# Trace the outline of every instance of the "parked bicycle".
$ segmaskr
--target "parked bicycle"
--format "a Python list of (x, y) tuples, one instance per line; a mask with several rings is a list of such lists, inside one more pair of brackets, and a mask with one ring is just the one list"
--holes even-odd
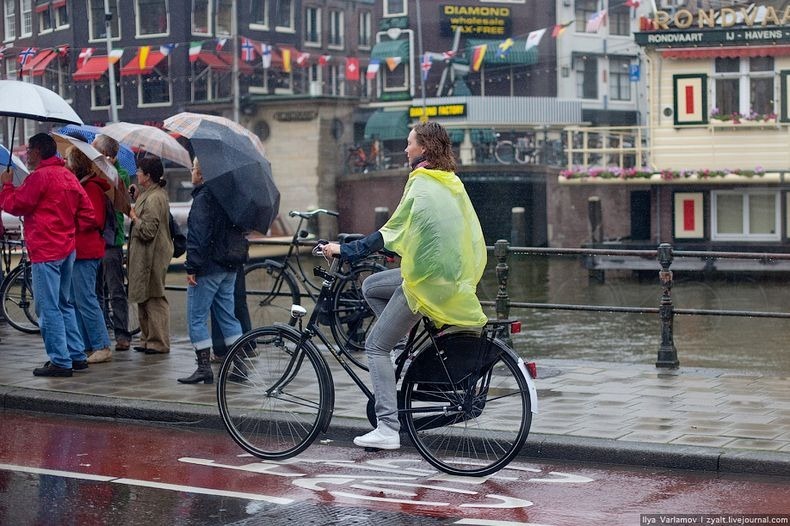
[[(506, 343), (496, 336), (512, 322), (492, 321), (481, 331), (459, 330), (435, 327), (426, 317), (411, 330), (403, 353), (396, 360), (396, 375), (401, 381), (398, 395), (400, 420), (420, 454), (434, 467), (451, 475), (485, 476), (505, 467), (519, 452), (527, 438), (537, 401), (533, 380), (536, 376), (535, 363), (525, 364)], [(298, 326), (281, 323), (254, 329), (241, 337), (231, 348), (220, 369), (217, 396), (223, 423), (235, 442), (247, 452), (259, 458), (270, 460), (288, 459), (304, 451), (320, 433), (327, 431), (334, 408), (334, 381), (326, 356), (331, 355), (368, 399), (367, 418), (375, 428), (374, 395), (346, 359), (350, 357), (349, 349), (341, 344), (337, 351), (320, 328), (322, 310), (331, 304), (335, 282), (343, 279), (339, 259), (334, 259), (328, 271), (318, 266), (313, 272), (324, 281), (315, 308), (305, 325), (306, 310), (298, 305), (292, 305), (291, 314)]]
[[(287, 253), (282, 260), (267, 259), (263, 262), (250, 264), (245, 271), (248, 307), (253, 327), (267, 326), (279, 321), (289, 321), (291, 305), (300, 304), (302, 299), (317, 300), (321, 287), (309, 278), (302, 265), (300, 250), (309, 234), (303, 228), (304, 222), (319, 215), (339, 216), (337, 212), (318, 209), (309, 212), (291, 211), (289, 217), (299, 217), (299, 222), (291, 240)], [(375, 255), (351, 265), (345, 265), (333, 288), (330, 302), (322, 307), (322, 322), (330, 327), (335, 340), (339, 345), (358, 350), (364, 349), (365, 337), (374, 319), (374, 315), (362, 297), (361, 286), (365, 278), (371, 274), (386, 269), (383, 263), (383, 256)], [(347, 241), (363, 237), (356, 234), (342, 236)], [(351, 357), (356, 362), (358, 358)]]
[(356, 144), (348, 149), (348, 154), (346, 160), (346, 165), (349, 171), (353, 173), (366, 173), (370, 170), (374, 170), (377, 168), (379, 152), (378, 141), (373, 141), (370, 147), (370, 151), (366, 152), (362, 145)]
[[(17, 239), (2, 238), (2, 251), (3, 267), (7, 273), (0, 289), (0, 298), (2, 298), (2, 313), (7, 322), (16, 329), (25, 333), (34, 334), (40, 332), (34, 302), (32, 282), (32, 268), (23, 239)], [(17, 259), (16, 265), (11, 267)]]
[(512, 140), (498, 140), (494, 150), (494, 154), (497, 160), (503, 164), (513, 164), (515, 163), (524, 164), (528, 163), (533, 164), (537, 163), (538, 153), (538, 149), (535, 144), (534, 136), (529, 135), (516, 138), (515, 144)]

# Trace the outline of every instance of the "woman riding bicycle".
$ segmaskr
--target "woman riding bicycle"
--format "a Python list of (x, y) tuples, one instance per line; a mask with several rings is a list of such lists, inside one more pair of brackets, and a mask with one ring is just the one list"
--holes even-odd
[(401, 255), (401, 267), (372, 274), (363, 283), (363, 295), (378, 318), (364, 342), (376, 403), (377, 429), (355, 438), (354, 443), (359, 446), (383, 449), (398, 449), (400, 444), (395, 372), (389, 355), (396, 345), (423, 316), (427, 316), (438, 326), (482, 327), (487, 321), (476, 295), (476, 287), (483, 273), (487, 257), (485, 243), (479, 221), (463, 185), (454, 172), (456, 167), (448, 134), (444, 128), (435, 122), (418, 123), (409, 134), (405, 150), (411, 169), (400, 203), (390, 219), (381, 229), (360, 240), (344, 244), (330, 243), (323, 246), (324, 257), (338, 255), (352, 262), (384, 248)]

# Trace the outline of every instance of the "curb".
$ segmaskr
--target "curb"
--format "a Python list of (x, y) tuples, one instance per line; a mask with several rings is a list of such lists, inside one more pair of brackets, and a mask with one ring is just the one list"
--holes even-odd
[[(746, 473), (779, 476), (790, 476), (790, 454), (780, 452), (753, 450), (732, 450), (708, 447), (620, 441), (605, 439), (531, 433), (518, 458), (522, 460), (548, 460), (573, 461), (677, 469), (712, 471), (723, 473)], [(207, 405), (119, 398), (0, 386), (0, 407), (6, 410), (19, 410), (55, 414), (143, 421), (151, 423), (170, 424), (209, 429), (225, 429), (217, 409)], [(327, 433), (316, 439), (327, 443), (335, 442), (343, 447), (352, 445), (353, 437), (370, 430), (368, 420), (333, 416)]]

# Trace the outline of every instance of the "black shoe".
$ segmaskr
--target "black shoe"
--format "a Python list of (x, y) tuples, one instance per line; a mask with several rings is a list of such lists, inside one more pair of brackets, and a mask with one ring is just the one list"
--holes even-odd
[(145, 347), (140, 346), (137, 346), (133, 347), (134, 351), (139, 352), (146, 352), (147, 348)]
[(84, 371), (88, 369), (89, 367), (87, 360), (82, 360), (84, 361), (72, 361), (72, 367), (73, 371)]
[(54, 365), (49, 361), (44, 364), (43, 367), (34, 369), (33, 373), (35, 377), (36, 376), (59, 377), (71, 377), (73, 373), (72, 372), (72, 368), (65, 368)]

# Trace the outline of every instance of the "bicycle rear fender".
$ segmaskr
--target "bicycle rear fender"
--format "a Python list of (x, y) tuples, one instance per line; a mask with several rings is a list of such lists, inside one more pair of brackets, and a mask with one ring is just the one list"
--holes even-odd
[(278, 269), (285, 269), (286, 265), (284, 263), (271, 259), (265, 259), (263, 262), (264, 265), (274, 267)]
[[(471, 373), (470, 368), (478, 366), (478, 349), (481, 342), (480, 332), (463, 331), (441, 335), (435, 339), (440, 347), (458, 355), (466, 351), (469, 355), (468, 359), (444, 362), (454, 382)], [(499, 353), (504, 353), (509, 355), (518, 367), (526, 381), (530, 398), (531, 413), (538, 413), (538, 404), (537, 391), (533, 380), (529, 374), (523, 359), (516, 354), (512, 349), (499, 339), (495, 339), (490, 343), (491, 347), (483, 358), (483, 368), (495, 362)], [(429, 383), (435, 382), (436, 377), (433, 373), (440, 365), (436, 353), (430, 351), (433, 345), (430, 340), (415, 352), (407, 370), (414, 368), (412, 379)], [(404, 370), (403, 377), (407, 376)]]

